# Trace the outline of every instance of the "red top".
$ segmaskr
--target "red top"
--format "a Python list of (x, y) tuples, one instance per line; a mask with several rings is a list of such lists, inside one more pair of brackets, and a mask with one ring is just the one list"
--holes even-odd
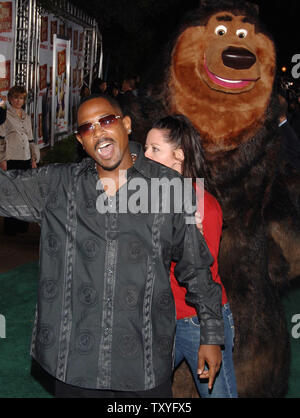
[[(222, 305), (227, 304), (227, 295), (218, 272), (218, 259), (219, 247), (222, 230), (222, 211), (220, 206), (216, 199), (211, 194), (204, 190), (204, 214), (202, 223), (203, 225), (203, 234), (206, 242), (214, 261), (210, 268), (211, 270), (213, 280), (221, 285), (222, 289)], [(171, 286), (175, 301), (177, 315), (177, 319), (180, 319), (197, 315), (195, 308), (186, 304), (185, 299), (186, 290), (185, 287), (179, 285), (174, 274), (174, 268), (176, 264), (172, 261), (170, 271)]]

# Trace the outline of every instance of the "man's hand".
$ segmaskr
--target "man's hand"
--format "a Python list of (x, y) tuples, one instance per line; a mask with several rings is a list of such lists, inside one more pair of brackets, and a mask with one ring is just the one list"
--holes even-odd
[[(212, 390), (213, 383), (216, 375), (220, 368), (222, 360), (222, 356), (221, 349), (219, 345), (200, 345), (198, 352), (198, 368), (197, 373), (200, 379), (209, 378), (208, 385), (208, 389)], [(206, 362), (209, 370), (205, 370), (205, 364)]]
[(200, 213), (200, 212), (197, 211), (195, 214), (196, 225), (198, 229), (201, 233), (203, 236), (203, 225), (202, 223), (203, 219)]

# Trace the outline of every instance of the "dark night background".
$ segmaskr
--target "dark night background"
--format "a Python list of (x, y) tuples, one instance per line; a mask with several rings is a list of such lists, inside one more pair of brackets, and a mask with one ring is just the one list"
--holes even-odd
[[(71, 0), (74, 4), (90, 15), (96, 18), (103, 37), (104, 57), (104, 76), (108, 78), (117, 79), (125, 76), (138, 74), (142, 77), (144, 73), (151, 65), (160, 50), (180, 21), (183, 14), (199, 5), (199, 0)], [(298, 34), (300, 14), (300, 0), (277, 0), (269, 1), (257, 0), (253, 2), (259, 5), (261, 18), (267, 28), (273, 36), (278, 50), (278, 65), (280, 69), (284, 64), (287, 68), (286, 75), (290, 75), (292, 56), (296, 53), (300, 54), (300, 43)]]

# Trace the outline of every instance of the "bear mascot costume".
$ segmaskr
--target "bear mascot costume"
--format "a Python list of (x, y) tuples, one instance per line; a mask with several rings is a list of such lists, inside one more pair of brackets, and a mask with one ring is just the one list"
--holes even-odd
[[(241, 1), (211, 0), (203, 3), (198, 9), (189, 14), (168, 46), (159, 79), (153, 79), (147, 95), (140, 98), (140, 116), (132, 115), (137, 127), (135, 139), (144, 138), (153, 121), (167, 114), (180, 113), (187, 116), (200, 133), (205, 154), (205, 183), (208, 189), (218, 200), (223, 210), (223, 228), (219, 259), (220, 276), (227, 292), (235, 324), (234, 361), (239, 397), (283, 397), (287, 393), (290, 361), (289, 339), (285, 315), (280, 298), (280, 291), (283, 285), (300, 274), (300, 174), (284, 157), (282, 146), (283, 139), (278, 125), (279, 109), (276, 87), (276, 53), (274, 43), (259, 21), (257, 5)], [(173, 387), (175, 397), (195, 397), (195, 389), (188, 383), (191, 378), (188, 370), (179, 368), (175, 375)]]

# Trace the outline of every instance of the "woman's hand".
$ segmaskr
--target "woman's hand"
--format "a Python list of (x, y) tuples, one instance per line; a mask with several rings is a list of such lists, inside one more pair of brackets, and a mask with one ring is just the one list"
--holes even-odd
[(37, 168), (37, 164), (35, 160), (32, 160), (31, 164), (32, 168)]

